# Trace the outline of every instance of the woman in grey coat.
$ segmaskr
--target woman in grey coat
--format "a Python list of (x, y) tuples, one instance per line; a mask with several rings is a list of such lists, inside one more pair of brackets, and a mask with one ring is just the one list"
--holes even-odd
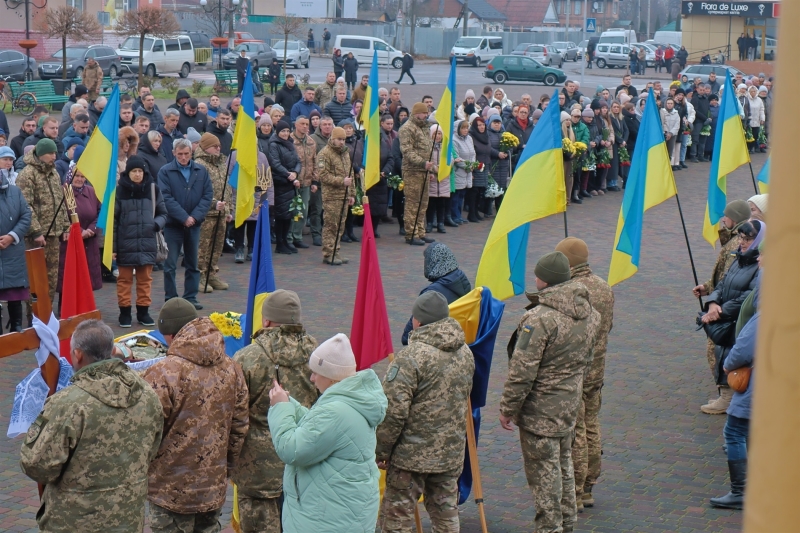
[[(0, 147), (0, 236), (0, 286), (0, 300), (8, 302), (9, 317), (8, 330), (18, 332), (22, 330), (22, 301), (29, 298), (28, 282), (25, 255), (25, 245), (23, 239), (29, 229), (31, 221), (31, 211), (20, 189), (12, 183), (14, 154), (10, 147)], [(0, 324), (0, 333), (2, 333), (2, 324)]]
[[(463, 222), (461, 217), (462, 211), (460, 204), (462, 198), (467, 205), (469, 215), (468, 222), (478, 222), (479, 220), (476, 216), (477, 197), (473, 194), (472, 172), (468, 168), (466, 163), (476, 161), (476, 155), (472, 137), (468, 135), (469, 125), (466, 120), (457, 120), (454, 125), (453, 146), (456, 156), (453, 160), (453, 165), (455, 181), (455, 192), (452, 196), (451, 203), (452, 214), (457, 216)], [(459, 221), (454, 219), (455, 223)]]

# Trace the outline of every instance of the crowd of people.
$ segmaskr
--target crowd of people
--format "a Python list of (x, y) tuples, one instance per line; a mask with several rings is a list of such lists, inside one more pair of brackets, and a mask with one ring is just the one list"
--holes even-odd
[[(216, 264), (227, 246), (237, 264), (251, 260), (256, 213), (240, 228), (232, 224), (235, 194), (227, 182), (236, 160), (230, 145), (242, 103), (239, 95), (224, 106), (217, 94), (202, 103), (181, 88), (173, 104), (161, 111), (148, 87), (121, 99), (112, 271), (102, 274), (100, 260), (103, 239), (96, 225), (101, 203), (77, 165), (106, 102), (102, 96), (88, 102), (86, 88), (79, 85), (59, 118), (38, 107), (10, 143), (0, 142), (0, 262), (0, 301), (7, 301), (12, 331), (22, 329), (22, 302), (29, 298), (24, 249), (44, 246), (52, 299), (61, 290), (69, 218), (61, 203), (63, 186), (73, 190), (94, 289), (115, 280), (122, 327), (132, 327), (133, 281), (137, 322), (151, 327), (152, 271), (163, 267), (165, 296), (157, 324), (169, 356), (138, 377), (113, 357), (112, 331), (99, 322), (84, 322), (73, 335), (71, 356), (78, 386), (50, 401), (23, 444), (23, 471), (46, 486), (40, 527), (86, 523), (87, 517), (130, 530), (141, 529), (145, 496), (149, 501), (153, 531), (216, 531), (228, 477), (238, 484), (243, 531), (282, 531), (343, 531), (373, 531), (379, 514), (382, 531), (407, 531), (420, 493), (437, 529), (458, 531), (457, 480), (463, 465), (466, 403), (475, 369), (459, 324), (449, 317), (447, 306), (472, 288), (449, 248), (429, 236), (495, 216), (520, 157), (545, 109), (558, 105), (563, 136), (566, 202), (571, 205), (623, 190), (647, 97), (653, 93), (675, 170), (711, 160), (721, 87), (718, 79), (650, 83), (638, 90), (626, 74), (618, 87), (585, 96), (576, 82), (568, 80), (554, 102), (546, 94), (535, 103), (527, 93), (512, 101), (502, 88), (483, 87), (479, 98), (469, 89), (454, 111), (452, 174), (438, 180), (442, 134), (431, 95), (407, 107), (397, 86), (380, 90), (380, 182), (362, 192), (363, 103), (369, 78), (343, 80), (331, 71), (320, 86), (299, 88), (291, 73), (274, 97), (265, 97), (256, 117), (259, 166), (272, 171), (266, 190), (252, 192), (267, 199), (275, 253), (294, 254), (313, 245), (321, 247), (324, 264), (344, 265), (341, 244), (359, 242), (353, 227), (371, 223), (378, 239), (380, 223), (397, 223), (406, 243), (425, 248), (425, 277), (431, 282), (416, 301), (398, 353), (381, 384), (372, 370), (357, 372), (347, 337), (339, 335), (319, 345), (302, 327), (299, 298), (290, 291), (275, 291), (264, 303), (262, 328), (233, 360), (225, 356), (222, 335), (208, 318), (198, 317), (198, 293), (227, 289)], [(569, 238), (535, 264), (536, 292), (509, 345), (510, 365), (500, 409), (503, 428), (519, 427), (527, 478), (535, 496), (537, 530), (571, 530), (582, 507), (594, 505), (592, 490), (601, 475), (599, 413), (607, 342), (613, 319), (613, 292), (589, 267), (589, 250), (582, 240)], [(708, 361), (721, 395), (702, 407), (703, 413), (728, 415), (725, 434), (733, 490), (713, 505), (742, 507), (750, 388), (733, 393), (725, 376), (752, 362), (757, 314), (758, 263), (765, 233), (766, 194), (729, 204), (719, 232), (723, 246), (711, 280), (693, 289), (696, 296), (707, 296), (699, 323), (709, 335)], [(735, 82), (741, 117), (752, 151), (767, 148), (773, 80), (755, 76)], [(64, 449), (62, 464), (43, 461), (55, 446), (74, 446), (61, 433), (79, 426), (88, 441), (117, 443), (113, 448)], [(82, 472), (102, 470), (113, 490), (101, 493), (79, 485)], [(387, 491), (381, 504), (377, 494), (377, 467), (387, 468)], [(368, 196), (372, 217), (366, 221), (357, 209), (362, 193)], [(176, 275), (180, 259), (186, 269), (182, 297), (177, 292)], [(581, 155), (567, 149), (566, 140), (586, 146)], [(555, 329), (570, 332), (551, 344)], [(169, 252), (159, 259), (161, 235)], [(108, 398), (109, 386), (127, 392)], [(88, 406), (77, 413), (68, 407), (76, 402)]]

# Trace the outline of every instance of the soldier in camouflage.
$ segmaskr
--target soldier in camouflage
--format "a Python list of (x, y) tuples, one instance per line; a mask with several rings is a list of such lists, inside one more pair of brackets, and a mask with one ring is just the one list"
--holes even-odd
[[(228, 185), (227, 176), (227, 157), (221, 153), (221, 144), (217, 137), (209, 133), (204, 133), (194, 154), (194, 161), (207, 169), (212, 185), (214, 193), (209, 211), (201, 227), (198, 256), (198, 266), (200, 270), (200, 290), (210, 293), (214, 290), (227, 290), (229, 285), (218, 277), (219, 270), (217, 263), (223, 251), (226, 223), (233, 220), (232, 211), (229, 206), (233, 198), (232, 188)], [(229, 201), (223, 201), (223, 186), (225, 190), (224, 197)], [(213, 259), (211, 255), (212, 246), (214, 250)], [(208, 276), (208, 286), (206, 290), (206, 280)], [(218, 218), (224, 216), (224, 222)], [(209, 271), (209, 260), (212, 266)]]
[[(32, 215), (30, 228), (25, 238), (26, 249), (31, 249), (40, 247), (44, 248), (48, 276), (49, 294), (51, 302), (55, 304), (55, 298), (58, 274), (59, 256), (59, 241), (65, 240), (68, 235), (70, 224), (66, 206), (63, 203), (63, 192), (60, 178), (55, 167), (57, 148), (53, 140), (46, 138), (38, 141), (34, 150), (24, 156), (25, 167), (19, 174), (16, 182), (29, 206)], [(32, 316), (29, 302), (27, 313), (29, 324)]]
[(412, 109), (412, 116), (400, 128), (398, 132), (401, 152), (403, 157), (402, 164), (402, 173), (404, 185), (405, 202), (404, 217), (406, 242), (415, 245), (422, 245), (435, 241), (425, 235), (425, 215), (428, 203), (428, 171), (438, 174), (438, 169), (434, 163), (430, 161), (432, 150), (432, 143), (429, 127), (427, 120), (429, 114), (427, 106), (421, 102), (417, 102)]
[(327, 146), (317, 154), (317, 165), (319, 181), (322, 185), (322, 196), (323, 210), (325, 214), (322, 235), (323, 264), (340, 265), (348, 261), (340, 256), (339, 250), (345, 225), (343, 219), (346, 215), (348, 207), (354, 204), (355, 200), (350, 156), (348, 148), (345, 144), (346, 135), (343, 128), (335, 127), (332, 132)]
[(464, 332), (458, 322), (449, 316), (447, 300), (439, 292), (431, 291), (418, 296), (412, 311), (414, 329), (409, 338), (409, 344), (399, 352), (389, 367), (383, 385), (389, 404), (385, 419), (378, 428), (376, 458), (382, 469), (388, 466), (385, 491), (380, 514), (380, 525), (383, 532), (411, 533), (415, 507), (420, 496), (424, 494), (424, 501), (435, 533), (456, 533), (460, 530), (457, 502), (458, 497), (457, 482), (464, 465), (467, 405), (475, 367), (473, 355), (465, 342)]
[(270, 403), (269, 393), (274, 380), (291, 393), (292, 397), (308, 409), (318, 399), (318, 391), (310, 379), (307, 361), (317, 345), (316, 339), (306, 333), (302, 325), (300, 300), (295, 292), (279, 289), (269, 295), (262, 305), (262, 329), (257, 332), (252, 343), (235, 354), (234, 360), (241, 365), (249, 392), (250, 426), (231, 478), (238, 487), (240, 522), (242, 533), (281, 533), (280, 499), (282, 491), (284, 465), (276, 454), (267, 420)]
[(29, 429), (21, 450), (21, 467), (23, 472), (35, 481), (45, 486), (37, 519), (40, 531), (71, 531), (84, 533), (114, 531), (142, 531), (144, 526), (144, 507), (148, 486), (148, 468), (158, 449), (161, 440), (163, 425), (162, 409), (157, 395), (145, 381), (118, 359), (111, 357), (114, 339), (112, 330), (99, 320), (88, 320), (79, 324), (72, 336), (70, 353), (75, 373), (71, 379), (71, 386), (64, 388), (48, 399), (42, 412)]
[(578, 511), (582, 511), (583, 507), (593, 507), (592, 486), (597, 483), (601, 470), (601, 433), (599, 415), (601, 404), (601, 393), (604, 381), (605, 359), (609, 333), (613, 325), (614, 294), (607, 282), (593, 273), (588, 263), (589, 253), (586, 243), (580, 239), (570, 237), (561, 241), (556, 247), (556, 251), (562, 252), (568, 259), (571, 271), (571, 279), (587, 288), (589, 303), (600, 315), (600, 322), (593, 349), (593, 359), (584, 378), (581, 404), (576, 421), (575, 439), (572, 446), (572, 458), (575, 474), (576, 500)]
[(576, 419), (580, 405), (584, 374), (592, 359), (592, 353), (601, 318), (599, 313), (592, 309), (587, 288), (576, 281), (570, 281), (569, 260), (560, 252), (552, 252), (540, 258), (534, 270), (539, 297), (537, 306), (525, 313), (517, 329), (518, 338), (510, 363), (500, 407), (500, 423), (506, 430), (513, 430), (512, 421), (518, 425), (527, 481), (533, 493), (536, 511), (534, 531), (572, 533), (577, 514), (571, 449)]
[[(696, 297), (707, 296), (713, 292), (716, 286), (722, 279), (735, 259), (739, 245), (738, 228), (751, 217), (751, 213), (748, 203), (743, 200), (735, 200), (726, 205), (719, 232), (721, 248), (710, 279), (705, 283), (697, 286), (692, 290)], [(732, 390), (727, 386), (720, 386), (720, 397), (713, 399), (709, 399), (709, 402), (701, 407), (701, 411), (707, 414), (722, 414), (726, 412), (732, 398)], [(707, 338), (707, 359), (713, 376), (715, 371), (716, 361), (715, 351), (716, 347), (711, 340)]]

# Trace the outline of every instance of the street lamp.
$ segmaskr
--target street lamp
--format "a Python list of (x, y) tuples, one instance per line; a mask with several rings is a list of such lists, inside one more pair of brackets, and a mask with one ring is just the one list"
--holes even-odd
[[(232, 7), (222, 7), (222, 0), (217, 0), (218, 22), (218, 34), (221, 40), (223, 33), (222, 26), (222, 11), (224, 10), (227, 14), (232, 15), (238, 8), (240, 0), (232, 0)], [(220, 41), (215, 42), (213, 38), (212, 41), (219, 45), (219, 70), (223, 70), (222, 54), (221, 52), (223, 43)], [(209, 0), (200, 0), (200, 4), (203, 10), (207, 13), (211, 13), (215, 10), (212, 5), (210, 9), (206, 8)], [(10, 0), (4, 0), (7, 2)]]
[[(20, 5), (24, 5), (25, 11), (25, 39), (19, 42), (20, 46), (26, 49), (27, 61), (24, 76), (25, 80), (29, 81), (33, 79), (33, 73), (30, 67), (30, 49), (35, 47), (38, 43), (30, 39), (30, 18), (29, 16), (31, 4), (36, 10), (41, 10), (45, 8), (47, 4), (47, 0), (43, 0), (41, 5), (36, 4), (33, 0), (4, 0), (7, 9), (13, 10), (17, 9)], [(238, 0), (235, 0), (238, 4)]]

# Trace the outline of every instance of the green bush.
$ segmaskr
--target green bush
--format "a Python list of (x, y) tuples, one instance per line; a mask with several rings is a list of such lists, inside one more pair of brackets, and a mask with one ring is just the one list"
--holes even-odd
[(178, 78), (174, 77), (165, 77), (160, 80), (160, 86), (167, 91), (171, 93), (176, 93), (180, 87), (179, 83)]
[(206, 84), (205, 80), (193, 80), (191, 88), (191, 94), (198, 95), (202, 94), (205, 88)]

